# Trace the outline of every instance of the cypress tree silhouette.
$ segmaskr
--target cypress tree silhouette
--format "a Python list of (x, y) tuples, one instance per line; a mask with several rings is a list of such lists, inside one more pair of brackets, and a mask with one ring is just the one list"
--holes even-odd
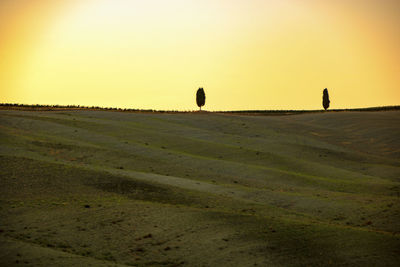
[(326, 111), (329, 107), (330, 103), (329, 96), (327, 88), (326, 87), (323, 91), (323, 107)]
[(197, 90), (196, 97), (196, 101), (198, 106), (199, 106), (201, 112), (201, 107), (205, 105), (205, 93), (203, 89), (204, 88), (200, 88)]

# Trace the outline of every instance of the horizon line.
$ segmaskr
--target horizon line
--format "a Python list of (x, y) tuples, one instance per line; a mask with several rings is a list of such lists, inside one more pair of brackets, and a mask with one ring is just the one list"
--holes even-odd
[[(101, 111), (134, 112), (168, 113), (188, 113), (199, 112), (199, 110), (167, 110), (147, 109), (127, 108), (107, 107), (93, 106), (71, 105), (61, 105), (55, 104), (56, 105), (29, 104), (7, 103), (0, 103), (0, 107), (7, 109), (7, 108), (14, 109), (28, 109), (41, 111), (62, 110), (96, 110)], [(324, 109), (278, 109), (273, 110), (265, 109), (258, 109), (228, 110), (213, 110), (215, 111), (202, 110), (201, 112), (208, 113), (206, 112), (213, 113), (309, 113), (326, 112), (355, 111), (381, 111), (400, 110), (400, 105), (390, 105), (388, 106), (380, 106), (357, 108), (349, 108), (329, 109), (325, 111)]]

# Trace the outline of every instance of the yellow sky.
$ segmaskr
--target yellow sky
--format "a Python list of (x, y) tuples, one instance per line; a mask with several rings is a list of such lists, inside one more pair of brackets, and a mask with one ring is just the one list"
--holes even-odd
[(228, 0), (60, 0), (0, 0), (0, 102), (35, 104), (68, 104), (160, 109), (196, 110), (195, 93), (198, 87), (203, 87), (206, 94), (205, 110), (272, 109), (322, 109), (322, 90), (327, 86), (331, 100), (331, 108), (349, 108), (400, 104), (400, 2), (395, 0)]

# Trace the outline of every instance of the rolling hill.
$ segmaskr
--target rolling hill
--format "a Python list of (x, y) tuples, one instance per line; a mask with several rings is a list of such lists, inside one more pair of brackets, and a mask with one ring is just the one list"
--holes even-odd
[(37, 266), (59, 265), (138, 266), (399, 266), (400, 254), (400, 111), (311, 113), (280, 116), (260, 116), (236, 113), (138, 113), (80, 110), (40, 111), (6, 110), (0, 110), (0, 265), (9, 266), (26, 263)]

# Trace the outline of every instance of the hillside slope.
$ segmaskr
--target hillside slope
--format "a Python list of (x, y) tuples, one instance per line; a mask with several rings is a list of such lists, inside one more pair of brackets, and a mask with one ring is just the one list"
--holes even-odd
[(354, 265), (395, 266), (400, 262), (400, 111), (323, 113), (285, 116), (256, 116), (201, 113), (177, 114), (127, 113), (100, 111), (54, 111), (42, 112), (1, 110), (0, 118), (0, 266), (27, 263), (39, 266), (70, 265), (197, 266), (249, 265), (298, 266)]

